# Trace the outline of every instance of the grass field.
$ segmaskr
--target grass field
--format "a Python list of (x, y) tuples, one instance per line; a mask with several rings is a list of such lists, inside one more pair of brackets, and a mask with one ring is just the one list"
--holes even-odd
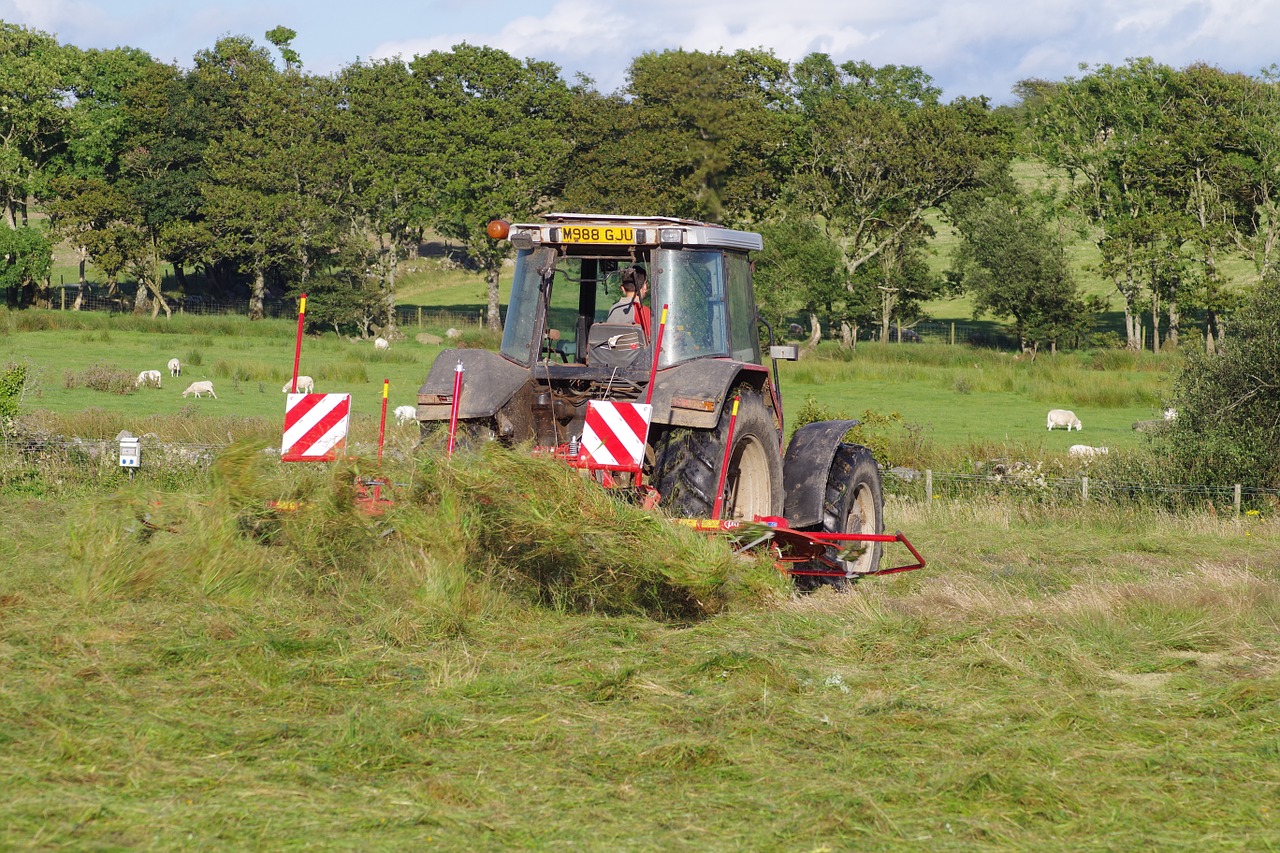
[[(1051, 511), (1004, 500), (893, 507), (895, 519), (931, 561), (924, 571), (860, 583), (852, 593), (790, 597), (767, 565), (733, 560), (722, 544), (663, 524), (533, 460), (388, 461), (399, 502), (386, 516), (371, 520), (350, 509), (349, 469), (281, 468), (243, 446), (181, 484), (119, 483), (111, 495), (76, 492), (40, 502), (0, 491), (6, 534), (0, 546), (0, 849), (632, 850), (1277, 849), (1280, 845), (1280, 641), (1280, 529), (1273, 518), (1178, 517), (1108, 508)], [(298, 501), (297, 513), (269, 512), (272, 497)]]
[[(860, 582), (851, 593), (796, 596), (773, 568), (606, 496), (560, 466), (501, 454), (444, 460), (411, 452), (412, 430), (395, 430), (383, 464), (371, 461), (383, 377), (391, 380), (391, 406), (410, 402), (440, 347), (404, 340), (385, 353), (328, 334), (305, 340), (301, 371), (317, 378), (317, 390), (352, 392), (359, 459), (335, 466), (281, 466), (257, 450), (278, 441), (294, 341), (293, 322), (0, 311), (0, 363), (25, 360), (39, 380), (22, 421), (42, 433), (109, 439), (121, 429), (221, 447), (210, 467), (147, 461), (135, 481), (108, 462), (11, 452), (0, 459), (0, 849), (777, 850), (1280, 849), (1280, 522), (1270, 508), (1235, 518), (1211, 509), (1176, 515), (1117, 503), (1042, 505), (1009, 495), (917, 501), (891, 494), (885, 514), (927, 557), (926, 570)], [(943, 468), (997, 456), (1060, 459), (1070, 443), (1142, 449), (1130, 422), (1157, 416), (1178, 356), (1102, 351), (1043, 355), (1031, 364), (965, 345), (863, 345), (781, 366), (788, 414), (901, 415), (886, 428), (895, 462)], [(175, 355), (186, 363), (183, 377), (122, 395), (83, 387), (88, 371), (160, 369)], [(375, 471), (389, 479), (395, 506), (373, 519), (353, 510), (352, 482)], [(1073, 407), (1086, 424), (1081, 433), (1044, 430), (1046, 408)], [(211, 378), (221, 399), (181, 399), (187, 382)]]

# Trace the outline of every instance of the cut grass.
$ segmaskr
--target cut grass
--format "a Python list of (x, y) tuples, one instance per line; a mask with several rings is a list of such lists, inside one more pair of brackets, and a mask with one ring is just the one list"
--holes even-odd
[[(604, 613), (581, 595), (543, 595), (594, 581), (593, 559), (667, 562), (680, 573), (695, 569), (662, 531), (559, 480), (529, 491), (528, 478), (547, 479), (530, 461), (472, 459), (450, 471), (388, 465), (401, 503), (383, 519), (362, 519), (345, 501), (350, 468), (266, 466), (245, 447), (182, 488), (125, 487), (116, 498), (47, 504), (0, 494), (9, 538), (0, 539), (0, 721), (1, 847), (510, 848), (665, 849), (944, 849), (1277, 847), (1280, 825), (1273, 810), (1280, 783), (1275, 717), (1280, 692), (1277, 523), (1083, 509), (1066, 513), (995, 500), (895, 507), (896, 519), (931, 560), (928, 570), (862, 583), (849, 594), (735, 596), (693, 618), (628, 606)], [(309, 511), (273, 518), (262, 511), (265, 496), (306, 499)], [(562, 573), (537, 580), (526, 572), (558, 557)], [(625, 603), (626, 588), (604, 583), (597, 594)]]

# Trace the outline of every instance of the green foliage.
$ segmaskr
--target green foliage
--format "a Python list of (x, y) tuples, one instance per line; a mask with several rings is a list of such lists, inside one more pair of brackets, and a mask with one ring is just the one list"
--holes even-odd
[(1280, 301), (1280, 277), (1270, 276), (1232, 319), (1222, 353), (1189, 353), (1184, 368), (1175, 376), (1173, 399), (1178, 414), (1157, 437), (1160, 449), (1175, 461), (1186, 482), (1218, 484), (1245, 482), (1280, 488), (1280, 348), (1280, 314), (1275, 310)]
[(28, 378), (28, 364), (11, 364), (4, 365), (0, 372), (0, 433), (7, 434), (11, 429), (13, 420), (18, 414), (20, 405), (24, 395)]
[(25, 306), (34, 302), (34, 291), (43, 284), (52, 263), (52, 251), (50, 243), (42, 231), (29, 227), (12, 229), (0, 225), (0, 286), (5, 289), (8, 303), (13, 306)]
[(1019, 340), (1041, 347), (1087, 328), (1090, 319), (1066, 258), (1062, 238), (1035, 208), (1029, 196), (1019, 193), (985, 195), (956, 206), (957, 228), (965, 239), (953, 258), (953, 282), (973, 296), (975, 313), (989, 312), (1001, 317), (1012, 317)]

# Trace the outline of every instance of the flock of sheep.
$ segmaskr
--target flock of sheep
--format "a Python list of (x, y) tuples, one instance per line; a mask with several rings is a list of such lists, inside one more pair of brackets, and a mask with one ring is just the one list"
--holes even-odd
[[(207, 394), (217, 400), (212, 381), (200, 380), (191, 383), (182, 394), (183, 399), (189, 396), (200, 398)], [(137, 388), (146, 387), (162, 388), (163, 378), (160, 370), (144, 370), (139, 373), (135, 384)], [(394, 414), (398, 424), (403, 425), (416, 420), (416, 410), (414, 406), (404, 405), (396, 407)], [(301, 375), (297, 376), (296, 393), (310, 394), (315, 392), (315, 384), (312, 376)], [(181, 363), (177, 357), (169, 359), (167, 366), (170, 377), (179, 377), (181, 373)], [(390, 349), (390, 343), (384, 337), (377, 337), (374, 342), (375, 350), (384, 351)], [(282, 387), (282, 393), (289, 393), (295, 390), (292, 379)]]
[[(1073, 429), (1078, 431), (1082, 429), (1082, 423), (1073, 411), (1062, 409), (1050, 409), (1047, 414), (1047, 429), (1052, 430), (1056, 427), (1065, 427), (1069, 432)], [(1077, 444), (1069, 447), (1068, 452), (1071, 456), (1084, 458), (1105, 455), (1109, 452), (1107, 447), (1099, 447)], [(1169, 408), (1163, 412), (1163, 419), (1169, 421), (1177, 418), (1177, 409)]]

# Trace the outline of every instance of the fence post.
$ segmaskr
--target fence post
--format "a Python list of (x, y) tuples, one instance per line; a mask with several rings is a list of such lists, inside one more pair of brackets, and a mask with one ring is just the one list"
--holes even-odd
[(925, 469), (925, 491), (926, 503), (931, 505), (933, 497), (933, 473), (931, 469)]
[(953, 320), (950, 324), (950, 345), (954, 346), (955, 342), (955, 323)]
[(1234, 511), (1237, 516), (1241, 513), (1241, 503), (1242, 491), (1241, 484), (1238, 483), (1234, 485), (1233, 492), (1233, 501)]
[(1081, 480), (1082, 486), (1082, 502), (1088, 503), (1089, 498), (1089, 478), (1086, 476), (1082, 476)]
[(417, 306), (417, 328), (423, 328), (422, 313), (422, 306)]
[(65, 287), (60, 285), (60, 310), (65, 311)]

